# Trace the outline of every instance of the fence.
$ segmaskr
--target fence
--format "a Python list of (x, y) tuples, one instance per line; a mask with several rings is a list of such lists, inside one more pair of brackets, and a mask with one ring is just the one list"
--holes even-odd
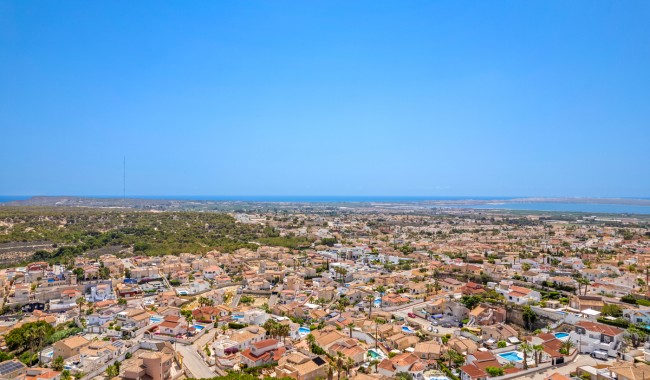
[(117, 361), (121, 362), (125, 360), (127, 352), (132, 354), (136, 351), (141, 348), (140, 341), (133, 346), (127, 349), (122, 353), (112, 360), (99, 367), (94, 369), (89, 372), (85, 373), (83, 377), (79, 380), (88, 380), (100, 375), (104, 373), (108, 367), (113, 364)]
[(526, 370), (519, 371), (514, 373), (496, 377), (491, 378), (490, 380), (505, 380), (522, 377), (527, 375), (532, 374), (543, 371), (549, 368), (553, 367), (555, 368), (566, 365), (572, 362), (578, 354), (578, 352), (576, 349), (573, 354), (566, 357), (564, 363), (555, 365), (549, 362), (539, 364), (537, 367)]

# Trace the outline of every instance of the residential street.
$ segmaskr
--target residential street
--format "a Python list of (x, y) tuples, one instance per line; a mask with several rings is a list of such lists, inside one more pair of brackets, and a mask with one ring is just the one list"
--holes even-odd
[(217, 376), (218, 374), (206, 364), (197, 352), (195, 345), (188, 345), (176, 344), (177, 350), (183, 357), (184, 364), (186, 368), (190, 371), (192, 376), (196, 378), (209, 378)]

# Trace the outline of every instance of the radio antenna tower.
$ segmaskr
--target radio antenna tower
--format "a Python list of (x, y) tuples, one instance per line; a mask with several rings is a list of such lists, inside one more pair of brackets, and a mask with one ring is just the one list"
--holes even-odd
[(125, 176), (126, 168), (126, 159), (124, 155), (123, 166), (123, 201), (125, 201), (126, 187), (126, 174)]

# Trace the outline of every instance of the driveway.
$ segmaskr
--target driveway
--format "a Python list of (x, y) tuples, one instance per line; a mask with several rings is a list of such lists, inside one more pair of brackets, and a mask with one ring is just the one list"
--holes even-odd
[(218, 374), (205, 363), (196, 350), (196, 348), (194, 345), (190, 345), (176, 344), (176, 348), (179, 353), (183, 356), (183, 361), (184, 365), (191, 373), (191, 377), (198, 378), (209, 378), (216, 377)]

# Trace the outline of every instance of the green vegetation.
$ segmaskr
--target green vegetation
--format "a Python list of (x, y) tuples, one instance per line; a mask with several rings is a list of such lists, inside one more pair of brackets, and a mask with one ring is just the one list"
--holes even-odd
[(178, 254), (182, 252), (202, 253), (215, 249), (225, 252), (231, 252), (240, 248), (256, 249), (257, 245), (252, 242), (275, 246), (281, 246), (295, 249), (309, 246), (312, 242), (305, 237), (281, 236), (273, 229), (251, 224), (237, 223), (234, 218), (224, 213), (210, 212), (189, 212), (173, 211), (157, 213), (130, 210), (70, 208), (26, 207), (2, 207), (0, 211), (0, 227), (0, 243), (23, 242), (45, 242), (51, 244), (51, 249), (37, 251), (30, 257), (24, 256), (15, 260), (67, 263), (80, 254), (112, 246), (115, 253), (126, 247), (133, 247), (134, 254), (157, 255)]
[(233, 322), (229, 322), (228, 325), (229, 328), (232, 329), (236, 330), (241, 329), (248, 326), (247, 324)]
[(500, 367), (486, 367), (486, 371), (491, 377), (495, 377), (504, 375), (504, 369)]
[(240, 303), (241, 303), (248, 306), (254, 303), (255, 299), (254, 297), (246, 295), (245, 295), (240, 298)]
[(535, 322), (537, 319), (537, 314), (532, 310), (530, 306), (524, 306), (523, 311), (523, 315), (524, 327), (528, 330), (532, 330)]
[(613, 320), (606, 318), (599, 317), (598, 319), (597, 317), (597, 322), (614, 326), (624, 328), (626, 328), (630, 326), (630, 322), (625, 319), (621, 318), (617, 318)]

